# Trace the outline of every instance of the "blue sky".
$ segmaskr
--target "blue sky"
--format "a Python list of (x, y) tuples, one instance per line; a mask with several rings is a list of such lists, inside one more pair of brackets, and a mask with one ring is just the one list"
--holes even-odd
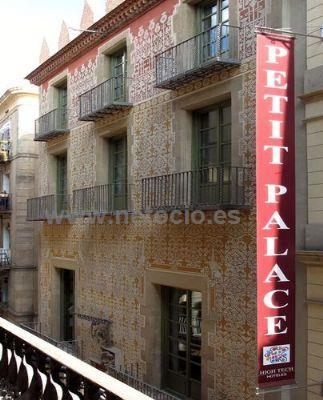
[[(1, 56), (0, 69), (0, 96), (8, 88), (20, 83), (23, 78), (33, 69), (37, 66), (43, 37), (46, 37), (52, 54), (57, 51), (57, 42), (63, 18), (69, 26), (78, 28), (80, 23), (82, 13), (84, 4), (84, 0), (1, 0), (0, 5), (0, 52)], [(96, 19), (100, 18), (104, 13), (106, 0), (88, 0), (95, 14)], [(71, 35), (76, 35), (72, 31)]]

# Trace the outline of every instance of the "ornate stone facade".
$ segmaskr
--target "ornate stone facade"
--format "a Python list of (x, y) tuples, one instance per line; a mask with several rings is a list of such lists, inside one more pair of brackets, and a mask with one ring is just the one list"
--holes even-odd
[[(180, 273), (204, 284), (206, 288), (203, 300), (206, 304), (204, 346), (203, 399), (236, 400), (254, 400), (256, 381), (256, 245), (255, 241), (256, 225), (254, 209), (241, 211), (241, 222), (237, 225), (188, 225), (156, 224), (151, 215), (140, 215), (140, 181), (143, 177), (165, 174), (176, 171), (176, 137), (174, 104), (186, 96), (198, 96), (213, 87), (213, 101), (217, 101), (217, 88), (227, 82), (240, 82), (240, 88), (230, 93), (240, 98), (237, 118), (239, 151), (244, 166), (255, 167), (255, 38), (253, 26), (265, 21), (265, 0), (239, 0), (237, 9), (241, 26), (239, 51), (242, 57), (242, 65), (238, 68), (211, 75), (172, 92), (154, 88), (154, 56), (176, 42), (176, 28), (173, 24), (175, 14), (181, 13), (182, 1), (166, 0), (127, 26), (131, 50), (129, 58), (132, 67), (131, 99), (134, 105), (130, 112), (117, 114), (98, 123), (83, 123), (78, 121), (78, 96), (97, 83), (96, 73), (99, 55), (96, 48), (68, 67), (68, 85), (70, 134), (52, 140), (42, 148), (40, 194), (48, 194), (50, 175), (48, 165), (48, 151), (57, 143), (67, 143), (70, 159), (69, 182), (70, 190), (93, 186), (97, 180), (98, 130), (127, 119), (130, 157), (129, 173), (134, 187), (133, 198), (136, 212), (129, 225), (119, 225), (79, 219), (59, 224), (42, 223), (41, 232), (40, 273), (40, 320), (49, 335), (53, 334), (53, 276), (55, 268), (65, 263), (76, 271), (76, 334), (83, 342), (84, 358), (96, 358), (100, 356), (101, 344), (90, 321), (78, 315), (85, 315), (110, 320), (109, 337), (111, 344), (121, 350), (122, 365), (138, 364), (141, 377), (146, 380), (149, 375), (148, 353), (152, 351), (146, 330), (150, 305), (146, 298), (148, 272)], [(47, 83), (43, 84), (41, 99), (41, 112), (48, 111)], [(254, 200), (254, 186), (250, 182), (250, 197)], [(181, 282), (176, 280), (173, 285), (181, 288)]]

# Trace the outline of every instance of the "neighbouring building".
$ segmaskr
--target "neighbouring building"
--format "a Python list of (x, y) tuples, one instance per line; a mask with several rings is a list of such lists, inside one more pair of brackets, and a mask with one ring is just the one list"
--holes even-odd
[(323, 364), (323, 82), (323, 43), (321, 26), (323, 26), (323, 5), (321, 1), (307, 0), (307, 17), (308, 33), (319, 37), (315, 38), (311, 37), (307, 39), (307, 63), (304, 81), (304, 93), (302, 97), (305, 107), (305, 122), (307, 138), (307, 181), (308, 213), (305, 234), (305, 248), (299, 252), (298, 258), (307, 274), (307, 301), (308, 319), (307, 323), (308, 331), (308, 348), (307, 373), (309, 386), (308, 391), (308, 400), (317, 400), (322, 398)]
[(34, 235), (33, 224), (26, 221), (27, 211), (26, 200), (35, 193), (36, 181), (35, 177), (37, 158), (37, 145), (34, 141), (34, 120), (39, 114), (38, 90), (28, 84), (23, 86), (10, 88), (0, 97), (0, 244), (0, 306), (1, 314), (16, 322), (29, 321), (33, 319), (37, 310), (36, 301), (37, 278), (35, 265)]
[[(127, 0), (108, 3), (107, 14), (31, 72), (27, 78), (40, 87), (40, 117), (37, 121), (35, 140), (40, 141), (39, 196), (28, 201), (28, 221), (40, 221), (39, 278), (39, 319), (43, 333), (57, 340), (81, 345), (83, 358), (98, 366), (104, 362), (109, 371), (120, 379), (127, 373), (157, 388), (185, 399), (254, 400), (256, 396), (256, 229), (255, 206), (255, 77), (256, 26), (293, 27), (297, 30), (305, 30), (305, 1), (225, 0)], [(298, 277), (297, 380), (303, 383), (306, 378), (306, 310), (303, 297), (304, 276), (303, 267), (297, 266)], [(306, 143), (303, 125), (303, 103), (298, 101), (296, 107), (297, 163), (300, 183), (306, 178)], [(305, 41), (296, 39), (296, 96), (303, 93)], [(306, 200), (297, 202), (298, 226), (297, 246), (302, 250), (306, 216)], [(292, 392), (292, 400), (305, 400), (305, 389)], [(264, 398), (280, 399), (280, 393), (273, 393)], [(300, 198), (306, 193), (298, 182)]]

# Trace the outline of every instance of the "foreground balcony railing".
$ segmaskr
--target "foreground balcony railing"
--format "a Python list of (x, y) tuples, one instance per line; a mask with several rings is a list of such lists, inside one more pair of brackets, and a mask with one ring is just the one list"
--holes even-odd
[(12, 206), (12, 199), (11, 194), (6, 193), (2, 192), (1, 194), (0, 192), (0, 213), (6, 213), (11, 212)]
[(10, 269), (11, 265), (11, 253), (9, 249), (0, 248), (0, 270), (6, 270)]
[(54, 195), (50, 195), (29, 199), (27, 201), (27, 221), (44, 221), (49, 219), (62, 218), (67, 217), (71, 215), (70, 199), (67, 194), (58, 194)]
[(67, 353), (40, 338), (0, 317), (0, 398), (7, 399), (56, 400), (60, 399), (87, 400), (151, 400), (151, 398), (145, 395), (101, 371), (100, 371)]
[(57, 108), (46, 114), (41, 117), (35, 121), (35, 141), (47, 141), (53, 137), (62, 134), (67, 133), (69, 130), (67, 126), (67, 110), (64, 108)]
[(131, 194), (130, 185), (121, 183), (119, 184), (109, 184), (87, 188), (76, 190), (73, 193), (73, 215), (78, 217), (113, 214), (113, 213), (119, 211), (131, 211)]
[(116, 78), (111, 78), (79, 96), (80, 103), (79, 120), (84, 121), (95, 121), (104, 117), (109, 114), (115, 113), (116, 111), (130, 108), (132, 106), (129, 102), (128, 93), (128, 85), (129, 79), (125, 77), (120, 77)]
[(240, 64), (238, 53), (238, 36), (239, 28), (237, 27), (225, 24), (220, 24), (177, 45), (161, 53), (156, 56), (156, 87), (167, 89), (175, 89), (184, 84), (192, 81), (214, 72), (235, 67)]
[(194, 171), (189, 171), (142, 179), (142, 208), (143, 212), (159, 210), (169, 210), (198, 209), (205, 210), (209, 209), (230, 208), (249, 206), (248, 195), (248, 183), (250, 180), (250, 173), (249, 169), (242, 167), (209, 167)]

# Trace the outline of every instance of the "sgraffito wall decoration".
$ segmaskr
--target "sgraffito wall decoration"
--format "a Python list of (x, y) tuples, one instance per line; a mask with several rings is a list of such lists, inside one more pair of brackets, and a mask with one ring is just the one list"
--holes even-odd
[[(211, 356), (206, 368), (210, 383), (207, 389), (207, 399), (232, 400), (236, 399), (255, 400), (256, 364), (256, 326), (255, 213), (253, 209), (242, 211), (239, 225), (156, 225), (149, 215), (139, 217), (135, 215), (129, 225), (99, 224), (80, 219), (64, 224), (43, 224), (41, 231), (40, 278), (40, 319), (44, 327), (50, 332), (51, 257), (72, 259), (78, 267), (77, 313), (109, 320), (109, 341), (120, 350), (123, 365), (139, 365), (139, 376), (144, 378), (147, 372), (144, 356), (149, 349), (142, 333), (146, 322), (145, 299), (145, 275), (147, 270), (157, 269), (187, 273), (206, 280), (208, 289), (207, 300), (208, 316), (212, 322), (208, 324), (207, 345)], [(176, 43), (173, 20), (179, 2), (167, 0), (163, 8), (152, 10), (141, 20), (130, 26), (131, 51), (129, 60), (133, 65), (131, 95), (134, 105), (131, 111), (114, 115), (111, 120), (128, 117), (129, 148), (132, 161), (129, 170), (133, 182), (136, 210), (140, 208), (140, 178), (175, 172), (176, 158), (173, 102), (182, 97), (239, 76), (242, 80), (239, 116), (240, 129), (239, 150), (245, 166), (253, 167), (255, 160), (255, 86), (254, 37), (246, 25), (262, 23), (265, 18), (264, 0), (239, 0), (237, 4), (241, 25), (240, 53), (244, 56), (241, 67), (209, 76), (170, 92), (154, 88), (154, 55)], [(68, 137), (70, 156), (70, 190), (95, 185), (97, 167), (95, 124), (77, 122), (78, 95), (96, 84), (97, 55), (91, 54), (82, 65), (74, 66), (69, 72), (71, 132)], [(99, 340), (91, 332), (91, 324), (86, 319), (76, 318), (77, 333), (83, 343), (83, 354), (85, 358), (99, 359), (102, 351)], [(40, 159), (43, 175), (40, 180), (40, 193), (48, 194), (48, 165), (47, 145), (43, 145)], [(41, 101), (44, 112), (48, 108), (45, 89)], [(250, 182), (250, 197), (254, 200), (254, 176)]]

